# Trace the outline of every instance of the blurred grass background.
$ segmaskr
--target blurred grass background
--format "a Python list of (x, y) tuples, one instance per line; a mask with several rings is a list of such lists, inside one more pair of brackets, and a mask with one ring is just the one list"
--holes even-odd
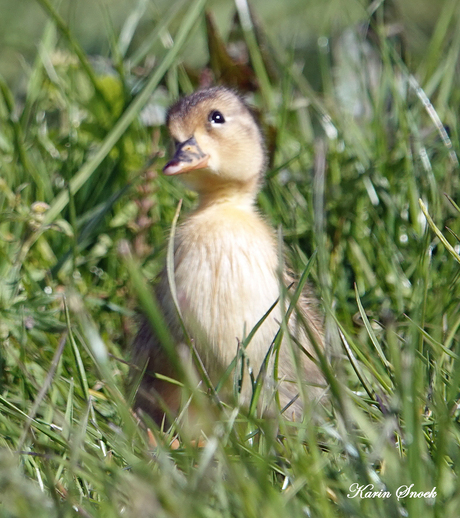
[[(106, 2), (0, 2), (0, 120), (0, 512), (2, 516), (158, 516), (457, 517), (460, 506), (459, 463), (459, 209), (459, 9), (459, 2), (356, 2), (341, 0), (322, 2), (251, 2), (251, 14), (245, 1)], [(163, 124), (166, 107), (180, 95), (217, 80), (239, 87), (258, 111), (268, 139), (270, 168), (258, 203), (273, 225), (281, 228), (290, 262), (298, 273), (309, 267), (324, 305), (332, 368), (324, 366), (331, 389), (330, 404), (309, 409), (300, 423), (280, 422), (276, 438), (266, 422), (208, 403), (202, 409), (210, 430), (203, 446), (197, 447), (179, 420), (165, 433), (152, 426), (149, 431), (131, 415), (125, 385), (138, 300), (149, 310), (144, 280), (154, 281), (165, 260), (165, 244), (179, 198), (188, 211), (196, 198), (179, 184), (158, 174), (170, 149)], [(392, 492), (391, 498), (348, 498), (352, 483)], [(414, 484), (413, 490), (427, 492), (436, 487), (437, 499), (396, 499), (397, 487)]]
[[(304, 52), (307, 47), (315, 47), (315, 39), (322, 34), (329, 35), (342, 28), (361, 21), (364, 2), (344, 0), (326, 0), (320, 3), (307, 0), (290, 0), (282, 4), (274, 0), (255, 0), (250, 4), (266, 30), (282, 44), (292, 46), (295, 40), (295, 48)], [(0, 0), (0, 43), (2, 50), (0, 58), (0, 69), (4, 77), (16, 88), (25, 84), (23, 70), (35, 55), (47, 21), (47, 16), (35, 0)], [(76, 2), (64, 0), (59, 3), (59, 9), (74, 34), (88, 53), (102, 55), (110, 52), (106, 34), (101, 28), (107, 24), (107, 14), (117, 33), (133, 10), (133, 4), (118, 0), (108, 0), (96, 4), (87, 0)], [(408, 44), (412, 54), (423, 55), (444, 3), (427, 0), (395, 0), (389, 6), (398, 21), (404, 24)], [(146, 3), (144, 12), (133, 38), (132, 47), (140, 46), (144, 38), (161, 19), (170, 4), (164, 0)], [(192, 49), (184, 49), (184, 57), (195, 66), (205, 66), (207, 58), (206, 42), (203, 30), (194, 33)], [(233, 3), (226, 0), (213, 0), (209, 5), (223, 33), (228, 33), (234, 11)], [(176, 30), (178, 21), (173, 20), (170, 28)]]

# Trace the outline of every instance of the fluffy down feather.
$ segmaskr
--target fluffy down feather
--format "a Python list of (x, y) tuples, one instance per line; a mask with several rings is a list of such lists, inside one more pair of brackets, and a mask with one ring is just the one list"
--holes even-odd
[[(199, 207), (183, 221), (175, 235), (175, 278), (178, 301), (185, 325), (212, 380), (215, 384), (236, 355), (238, 345), (280, 296), (279, 256), (273, 231), (260, 215), (254, 204), (265, 168), (264, 145), (260, 130), (248, 108), (239, 96), (226, 88), (210, 88), (183, 98), (169, 110), (167, 121), (170, 132), (176, 143), (176, 154), (164, 169), (165, 174), (178, 175), (199, 194)], [(175, 385), (156, 379), (152, 372), (175, 378), (176, 374), (148, 322), (144, 320), (134, 345), (135, 362), (142, 366), (148, 361), (147, 373), (142, 380), (135, 405), (160, 422), (163, 416), (158, 396), (167, 404), (174, 414), (180, 407), (180, 393)], [(292, 349), (284, 339), (279, 354), (278, 380), (273, 378), (273, 361), (269, 366), (265, 383), (266, 401), (272, 399), (273, 388), (278, 387), (282, 407), (294, 399), (285, 416), (300, 415), (302, 408), (302, 398), (295, 399), (298, 392), (294, 355), (299, 365), (310, 397), (317, 397), (324, 391), (317, 386), (325, 383), (317, 365), (296, 347)], [(256, 376), (280, 326), (282, 311), (278, 303), (254, 336), (246, 351), (251, 368)], [(298, 303), (298, 309), (309, 325), (310, 334), (321, 347), (323, 343), (322, 326), (315, 299), (307, 289)], [(165, 272), (158, 288), (158, 296), (177, 343), (179, 353), (184, 341), (177, 320)], [(289, 323), (290, 333), (313, 357), (313, 349), (305, 331), (293, 315)], [(241, 402), (248, 405), (253, 391), (247, 371), (243, 378)], [(292, 280), (286, 271), (283, 276), (287, 286)]]

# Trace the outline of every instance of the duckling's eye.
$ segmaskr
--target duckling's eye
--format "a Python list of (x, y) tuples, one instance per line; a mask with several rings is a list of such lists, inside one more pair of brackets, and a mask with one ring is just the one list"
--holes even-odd
[(215, 124), (221, 124), (225, 123), (225, 119), (223, 115), (220, 111), (216, 110), (215, 110), (211, 112), (210, 111), (208, 118), (209, 121)]

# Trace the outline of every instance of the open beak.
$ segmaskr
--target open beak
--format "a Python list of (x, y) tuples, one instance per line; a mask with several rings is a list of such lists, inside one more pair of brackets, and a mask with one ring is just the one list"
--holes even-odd
[(166, 175), (176, 175), (188, 172), (192, 170), (207, 168), (209, 157), (210, 156), (202, 152), (194, 137), (191, 138), (179, 144), (176, 149), (174, 156), (165, 166), (162, 171)]

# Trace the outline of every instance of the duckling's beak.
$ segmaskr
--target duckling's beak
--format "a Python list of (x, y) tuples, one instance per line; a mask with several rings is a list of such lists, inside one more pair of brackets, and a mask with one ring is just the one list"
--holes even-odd
[(173, 158), (167, 163), (163, 169), (163, 173), (166, 175), (175, 175), (185, 173), (192, 170), (207, 168), (209, 156), (202, 151), (198, 145), (194, 137), (191, 137), (190, 139), (178, 144)]

